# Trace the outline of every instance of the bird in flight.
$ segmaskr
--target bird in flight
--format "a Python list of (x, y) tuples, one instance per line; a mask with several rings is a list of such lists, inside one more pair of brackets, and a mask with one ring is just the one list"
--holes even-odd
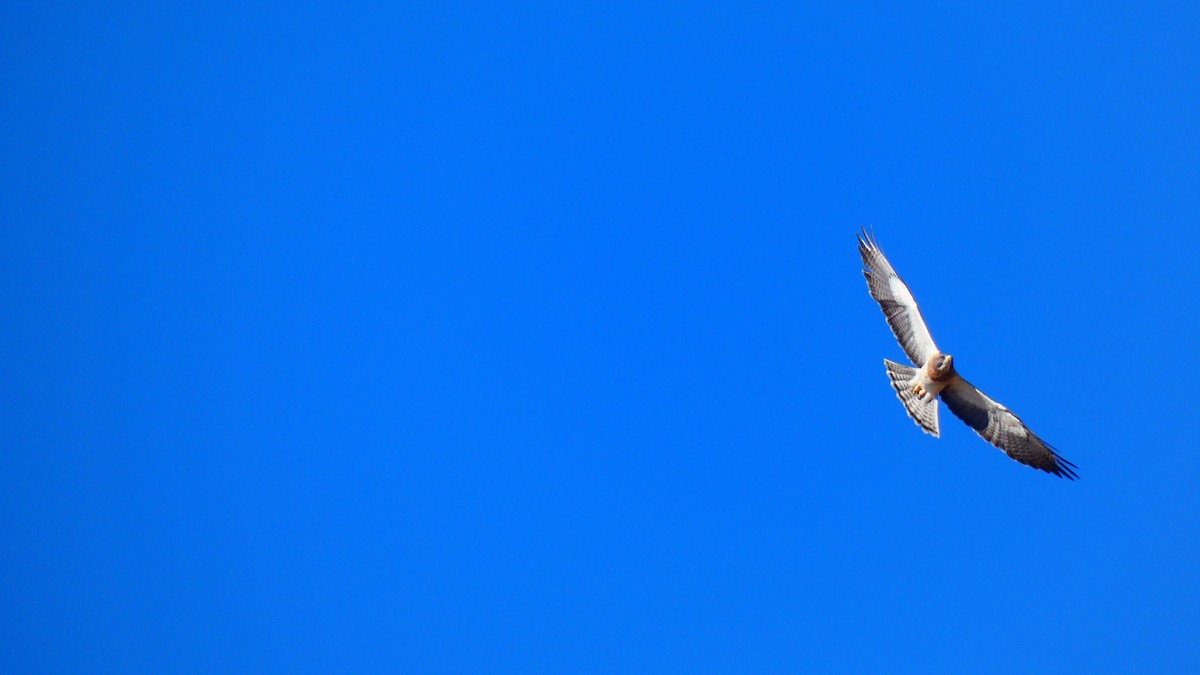
[(940, 437), (937, 402), (939, 397), (953, 413), (984, 439), (1018, 462), (1072, 481), (1078, 477), (1075, 465), (1058, 455), (1056, 450), (1032, 432), (1015, 414), (974, 387), (956, 372), (951, 355), (942, 353), (935, 344), (909, 288), (898, 276), (873, 237), (864, 230), (857, 237), (869, 293), (879, 304), (898, 342), (915, 367), (884, 360), (891, 384), (909, 415), (921, 429), (935, 437)]

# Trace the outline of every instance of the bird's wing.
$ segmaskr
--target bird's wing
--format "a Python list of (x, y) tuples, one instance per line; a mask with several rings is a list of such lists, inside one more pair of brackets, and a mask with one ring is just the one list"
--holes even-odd
[(866, 279), (871, 297), (878, 302), (888, 323), (901, 346), (913, 364), (919, 367), (924, 365), (929, 357), (938, 350), (918, 308), (916, 301), (905, 283), (900, 279), (872, 236), (864, 231), (858, 237), (858, 247), (864, 267), (863, 273)]
[(977, 432), (980, 436), (1018, 462), (1052, 474), (1074, 480), (1078, 477), (1073, 464), (1058, 455), (1055, 449), (1038, 437), (1014, 414), (1001, 404), (991, 399), (961, 377), (956, 376), (940, 395), (950, 411)]

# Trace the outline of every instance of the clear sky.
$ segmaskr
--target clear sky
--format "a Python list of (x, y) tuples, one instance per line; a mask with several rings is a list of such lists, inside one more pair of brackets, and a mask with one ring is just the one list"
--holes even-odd
[[(1193, 3), (1011, 3), (969, 9), (799, 3), (246, 3), (6, 3), (0, 11), (0, 533), (0, 670), (7, 672), (1196, 672), (1200, 667), (1200, 562), (1196, 386), (1200, 272), (1200, 14)], [(961, 372), (1079, 465), (1076, 483), (1016, 465), (943, 410), (941, 440), (919, 433), (889, 388), (882, 360), (904, 358), (862, 280), (854, 233), (870, 225)]]

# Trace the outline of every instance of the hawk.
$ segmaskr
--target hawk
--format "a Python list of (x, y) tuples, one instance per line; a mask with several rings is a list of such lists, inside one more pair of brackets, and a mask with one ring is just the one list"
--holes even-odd
[(864, 230), (857, 237), (869, 293), (879, 304), (897, 340), (915, 368), (884, 359), (885, 367), (892, 386), (910, 416), (922, 430), (936, 437), (940, 437), (937, 402), (939, 396), (953, 413), (984, 439), (1018, 462), (1072, 481), (1078, 477), (1075, 465), (1058, 455), (1056, 450), (1036, 435), (1012, 412), (977, 389), (956, 372), (951, 355), (942, 353), (937, 347), (908, 287), (898, 276), (873, 237)]

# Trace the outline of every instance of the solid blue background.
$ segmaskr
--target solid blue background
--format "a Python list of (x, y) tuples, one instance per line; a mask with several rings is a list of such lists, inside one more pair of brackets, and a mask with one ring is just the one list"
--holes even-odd
[[(10, 672), (148, 671), (675, 672), (709, 671), (1194, 672), (1200, 664), (1200, 606), (1195, 388), (1200, 240), (1199, 15), (1190, 3), (1006, 5), (991, 9), (688, 3), (407, 3), (360, 6), (243, 2), (226, 8), (123, 3), (6, 5), (1, 14), (0, 265), (3, 274), (0, 391), (3, 670)], [(1011, 408), (1080, 468), (1075, 484), (1015, 464), (942, 410), (943, 438), (920, 434), (889, 389), (881, 360), (904, 358), (864, 286), (853, 234), (868, 224), (920, 302), (936, 339), (970, 380)]]

